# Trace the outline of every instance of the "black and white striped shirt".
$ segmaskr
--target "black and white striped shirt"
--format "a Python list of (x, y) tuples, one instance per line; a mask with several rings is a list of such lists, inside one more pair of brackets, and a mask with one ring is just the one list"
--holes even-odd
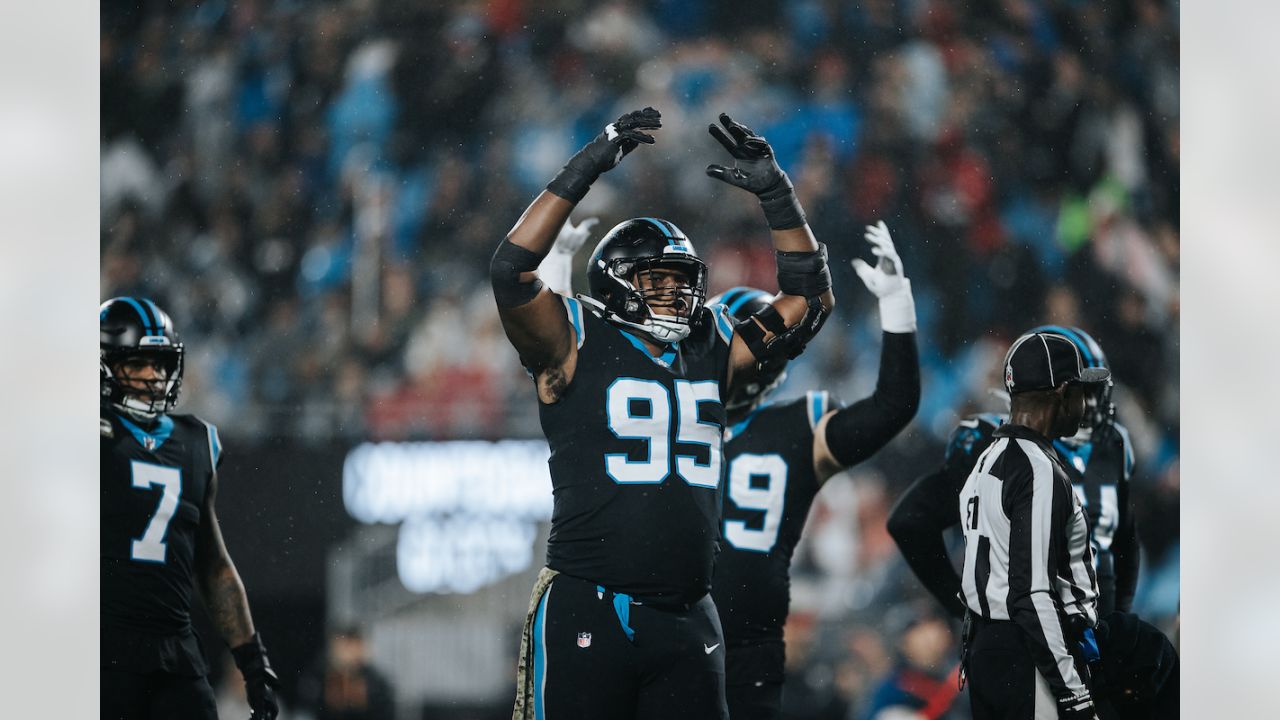
[(1006, 424), (995, 431), (993, 444), (981, 455), (961, 491), (959, 508), (966, 543), (961, 595), (969, 610), (989, 620), (1013, 620), (1026, 632), (1034, 661), (1057, 698), (1087, 697), (1088, 692), (1075, 666), (1064, 630), (1071, 615), (1082, 616), (1089, 627), (1095, 624), (1098, 591), (1085, 513), (1055, 450), (1046, 438), (1026, 427)]

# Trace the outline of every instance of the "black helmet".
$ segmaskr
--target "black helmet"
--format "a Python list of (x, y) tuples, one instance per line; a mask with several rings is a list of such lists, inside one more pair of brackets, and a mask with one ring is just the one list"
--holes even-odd
[[(1043, 325), (1028, 331), (1057, 335), (1064, 338), (1075, 345), (1079, 352), (1086, 368), (1101, 368), (1110, 369), (1107, 359), (1100, 345), (1087, 333), (1079, 328), (1055, 325)], [(1115, 410), (1112, 400), (1113, 380), (1109, 378), (1104, 382), (1086, 385), (1086, 397), (1087, 407), (1085, 421), (1088, 428), (1095, 432), (1100, 430), (1113, 419)]]
[[(751, 381), (738, 387), (725, 402), (726, 410), (732, 412), (753, 407), (759, 403), (786, 378), (786, 367), (787, 361), (784, 357), (779, 363), (770, 363), (768, 369), (761, 369)], [(745, 321), (768, 305), (773, 297), (770, 293), (756, 288), (738, 286), (724, 292), (708, 301), (708, 305), (723, 304), (727, 312), (738, 322)]]
[[(688, 336), (702, 308), (707, 286), (707, 266), (697, 255), (685, 234), (669, 221), (647, 217), (627, 220), (613, 227), (597, 245), (588, 264), (587, 275), (591, 298), (604, 309), (607, 320), (645, 332), (658, 342), (678, 342)], [(683, 287), (656, 287), (650, 282), (642, 290), (637, 283), (643, 275), (656, 269), (675, 270), (686, 276), (687, 285)], [(675, 315), (655, 313), (653, 307), (674, 308)]]
[[(184, 348), (173, 328), (172, 319), (149, 299), (131, 297), (117, 297), (104, 302), (100, 308), (100, 374), (102, 399), (120, 411), (140, 420), (148, 422), (171, 410), (176, 403), (182, 379), (184, 363)], [(150, 393), (126, 385), (123, 378), (117, 376), (117, 369), (124, 361), (144, 355), (154, 359), (165, 372), (163, 386)]]

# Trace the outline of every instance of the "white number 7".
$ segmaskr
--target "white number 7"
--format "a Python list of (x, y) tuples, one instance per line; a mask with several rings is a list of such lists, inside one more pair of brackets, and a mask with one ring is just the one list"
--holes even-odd
[(162, 485), (163, 491), (156, 509), (141, 538), (132, 541), (131, 550), (131, 558), (136, 561), (164, 563), (166, 552), (165, 536), (179, 502), (181, 491), (181, 471), (176, 468), (154, 465), (137, 461), (131, 461), (132, 487), (148, 490), (153, 485)]

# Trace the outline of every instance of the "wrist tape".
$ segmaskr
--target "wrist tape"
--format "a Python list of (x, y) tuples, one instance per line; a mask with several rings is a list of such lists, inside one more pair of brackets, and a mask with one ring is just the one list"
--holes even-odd
[(773, 187), (763, 192), (758, 196), (767, 222), (772, 230), (784, 230), (798, 228), (804, 226), (807, 222), (805, 214), (800, 205), (788, 176), (784, 172), (780, 181)]

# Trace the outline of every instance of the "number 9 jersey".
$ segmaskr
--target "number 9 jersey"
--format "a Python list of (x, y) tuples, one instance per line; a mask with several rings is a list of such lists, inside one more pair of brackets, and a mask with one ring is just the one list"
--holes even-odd
[(726, 414), (721, 401), (734, 327), (720, 305), (705, 308), (689, 337), (654, 357), (635, 335), (602, 319), (578, 299), (564, 299), (578, 349), (575, 374), (558, 402), (539, 405), (541, 424), (549, 442), (555, 503), (546, 566), (565, 574), (591, 580), (610, 590), (658, 606), (689, 607), (709, 592), (714, 558), (718, 549), (719, 487), (723, 472), (722, 435)]
[(207, 489), (220, 458), (221, 447), (215, 427), (189, 415), (162, 415), (147, 429), (103, 406), (100, 415), (100, 578), (101, 582), (102, 666), (135, 672), (163, 671), (185, 675), (203, 674), (207, 671), (191, 626), (190, 613), (193, 585), (196, 539)]
[(726, 645), (726, 683), (731, 686), (784, 682), (783, 628), (790, 609), (790, 565), (811, 506), (821, 484), (814, 469), (814, 430), (822, 416), (840, 406), (824, 391), (815, 391), (793, 400), (759, 406), (729, 430), (726, 437), (727, 471), (724, 507), (724, 535), (727, 546), (717, 562), (713, 594), (721, 619)]

